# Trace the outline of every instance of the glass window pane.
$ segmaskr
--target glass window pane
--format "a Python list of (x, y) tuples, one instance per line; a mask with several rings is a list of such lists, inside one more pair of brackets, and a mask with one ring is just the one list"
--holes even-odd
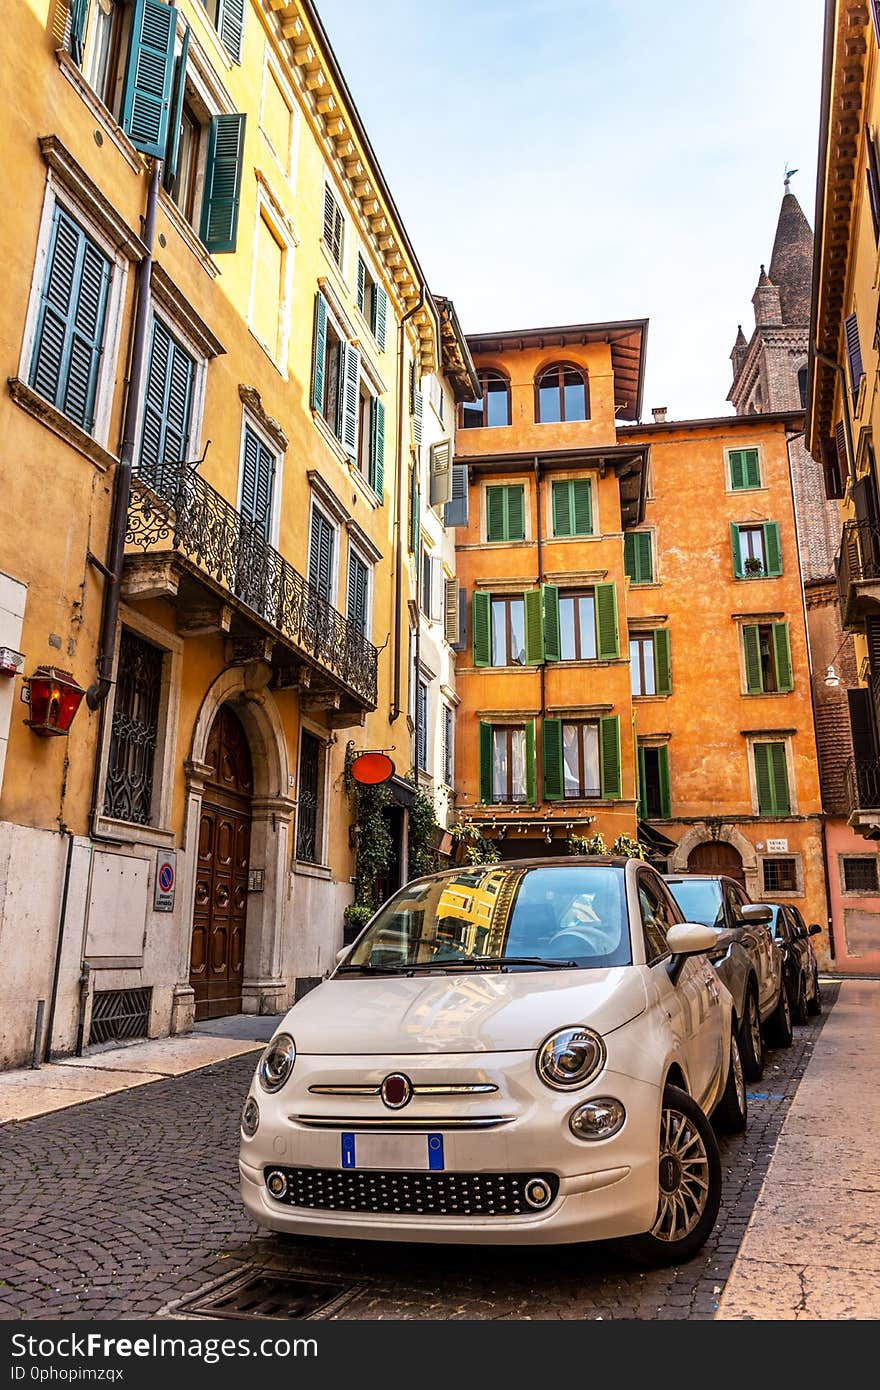
[(507, 731), (504, 727), (493, 731), (493, 800), (498, 802), (507, 800)]
[(644, 687), (643, 694), (652, 695), (656, 693), (656, 682), (654, 662), (654, 647), (652, 639), (642, 639), (641, 645), (642, 649), (642, 657), (644, 665)]
[(566, 373), (564, 380), (564, 391), (565, 417), (566, 421), (583, 421), (586, 417), (586, 409), (584, 385), (580, 376), (575, 373)]
[(483, 423), (483, 400), (481, 398), (475, 402), (464, 402), (462, 406), (462, 428), (468, 428), (481, 427)]
[(577, 725), (571, 724), (564, 724), (562, 733), (563, 737), (563, 755), (564, 791), (566, 796), (575, 796), (580, 790), (580, 777), (578, 748), (579, 736), (579, 729)]
[(512, 639), (510, 657), (511, 664), (525, 664), (525, 615), (523, 599), (515, 599), (510, 602), (509, 608)]
[(560, 422), (560, 402), (558, 378), (554, 372), (552, 378), (548, 379), (546, 384), (542, 384), (539, 389), (539, 416), (540, 422)]
[(504, 666), (508, 664), (507, 638), (507, 603), (503, 600), (493, 600), (491, 606), (492, 629), (491, 638), (491, 657), (493, 666)]
[(572, 597), (561, 597), (559, 601), (560, 635), (560, 655), (562, 660), (573, 660), (575, 656), (575, 603)]
[(641, 681), (641, 671), (639, 659), (639, 653), (640, 643), (638, 639), (632, 638), (629, 642), (629, 649), (631, 669), (631, 693), (634, 695), (642, 694)]
[(514, 801), (524, 801), (526, 797), (525, 740), (525, 728), (511, 730), (512, 794)]
[(601, 784), (599, 758), (599, 728), (597, 724), (583, 725), (583, 734), (585, 789), (586, 794), (599, 794)]
[(595, 621), (595, 604), (593, 595), (582, 595), (578, 599), (580, 632), (580, 648), (581, 660), (596, 659), (597, 653)]
[(487, 414), (487, 426), (505, 426), (509, 424), (507, 388), (505, 382), (498, 380), (489, 380), (486, 384)]

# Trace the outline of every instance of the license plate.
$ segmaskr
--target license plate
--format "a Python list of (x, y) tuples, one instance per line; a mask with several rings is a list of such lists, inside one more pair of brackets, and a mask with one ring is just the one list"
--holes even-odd
[(444, 1148), (442, 1134), (348, 1133), (341, 1135), (341, 1160), (343, 1169), (382, 1170), (444, 1171)]

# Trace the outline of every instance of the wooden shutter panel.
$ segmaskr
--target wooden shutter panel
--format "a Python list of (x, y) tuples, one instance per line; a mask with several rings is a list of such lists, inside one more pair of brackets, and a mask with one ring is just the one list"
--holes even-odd
[(771, 576), (780, 576), (782, 572), (781, 548), (778, 523), (768, 522), (763, 525), (765, 555), (766, 563), (766, 575)]
[(659, 628), (654, 630), (653, 637), (655, 673), (655, 694), (660, 695), (670, 695), (672, 691), (671, 679), (670, 634), (667, 628)]
[(468, 473), (466, 464), (453, 463), (451, 471), (451, 498), (444, 508), (444, 525), (448, 528), (468, 525)]
[(354, 551), (349, 550), (349, 568), (347, 618), (362, 635), (366, 631), (367, 568)]
[(742, 490), (746, 485), (742, 450), (731, 450), (729, 453), (730, 480), (732, 490)]
[(543, 625), (543, 597), (541, 589), (534, 589), (526, 592), (524, 596), (525, 622), (525, 659), (527, 665), (538, 665), (544, 661)]
[(418, 552), (420, 537), (420, 499), (418, 485), (418, 472), (417, 465), (413, 462), (410, 468), (410, 524), (409, 547), (414, 556)]
[(624, 536), (624, 571), (626, 576), (630, 578), (632, 582), (637, 582), (638, 578), (637, 571), (637, 560), (635, 542), (635, 533), (631, 532), (627, 532)]
[(370, 441), (369, 464), (369, 482), (384, 503), (384, 446), (385, 408), (383, 402), (377, 397), (370, 397)]
[(526, 781), (526, 801), (530, 804), (535, 804), (537, 800), (536, 736), (536, 721), (533, 719), (526, 722), (525, 729), (525, 759)]
[(788, 815), (790, 811), (790, 801), (787, 766), (786, 749), (784, 743), (773, 743), (769, 746), (769, 762), (772, 784), (774, 809), (777, 814)]
[(257, 498), (259, 467), (259, 441), (249, 428), (245, 427), (239, 507), (240, 511), (248, 520), (253, 521), (257, 510)]
[(559, 594), (558, 587), (553, 585), (543, 585), (543, 598), (544, 656), (545, 661), (557, 661), (561, 659), (561, 643), (559, 609)]
[(479, 798), (481, 802), (492, 803), (493, 797), (493, 726), (482, 721), (479, 725)]
[(753, 747), (753, 751), (758, 808), (759, 815), (772, 815), (775, 808), (773, 802), (773, 791), (770, 766), (769, 743), (756, 743)]
[(413, 436), (415, 443), (420, 445), (422, 441), (422, 397), (418, 381), (418, 372), (416, 362), (411, 362), (410, 367), (410, 411), (412, 419)]
[(327, 333), (327, 304), (322, 294), (317, 293), (315, 304), (315, 318), (313, 348), (312, 394), (311, 404), (313, 409), (323, 413), (324, 406), (325, 374), (325, 364)]
[(263, 539), (268, 540), (271, 527), (271, 512), (275, 467), (275, 457), (263, 444), (249, 427), (245, 425), (245, 431), (242, 464), (242, 476), (239, 508), (242, 514), (253, 526)]
[(621, 799), (621, 757), (619, 716), (607, 716), (599, 719), (600, 747), (601, 791), (603, 799)]
[(569, 481), (554, 481), (552, 487), (552, 507), (553, 533), (555, 537), (570, 537), (573, 533), (573, 528), (571, 485)]
[(444, 621), (444, 635), (447, 642), (452, 646), (456, 645), (459, 641), (459, 595), (460, 585), (457, 578), (444, 578), (444, 589), (443, 613)]
[(455, 651), (463, 651), (467, 643), (467, 615), (468, 606), (467, 593), (463, 587), (459, 587), (458, 596), (458, 639), (450, 644)]
[(513, 485), (503, 489), (507, 511), (506, 538), (511, 541), (520, 541), (525, 539), (524, 488), (520, 485)]
[(491, 662), (490, 609), (490, 594), (485, 591), (474, 591), (472, 599), (472, 628), (473, 662), (475, 667), (489, 666)]
[(657, 747), (660, 801), (660, 817), (667, 820), (671, 815), (671, 794), (669, 764), (669, 755), (668, 744)]
[(572, 509), (574, 524), (574, 534), (581, 536), (591, 535), (593, 530), (592, 521), (592, 511), (591, 484), (588, 479), (576, 479), (571, 483), (572, 497)]
[(71, 56), (76, 64), (81, 65), (83, 58), (83, 51), (89, 4), (89, 0), (69, 0), (70, 28), (70, 34), (69, 39)]
[(505, 488), (497, 486), (486, 487), (486, 538), (489, 543), (507, 540), (506, 527)]
[(652, 535), (650, 531), (635, 532), (636, 560), (639, 582), (646, 583), (652, 583), (654, 578), (653, 569), (653, 556)]
[(643, 820), (647, 818), (648, 811), (647, 802), (646, 777), (646, 760), (645, 755), (646, 751), (644, 747), (637, 746), (636, 768), (638, 805), (638, 818)]
[(174, 185), (177, 176), (182, 119), (190, 30), (188, 25), (184, 33), (181, 52), (175, 63), (168, 128), (168, 132), (162, 179), (163, 187), (170, 192)]
[(430, 506), (437, 506), (450, 502), (452, 494), (452, 441), (447, 439), (433, 444), (430, 449), (429, 471), (430, 477)]
[(360, 352), (349, 344), (344, 344), (344, 393), (342, 431), (342, 442), (350, 458), (354, 461), (357, 449), (360, 366)]
[(383, 288), (375, 283), (372, 291), (373, 311), (373, 332), (380, 350), (384, 351), (386, 344), (387, 296)]
[(739, 526), (734, 523), (730, 523), (730, 534), (734, 576), (743, 579), (744, 575), (740, 539)]
[(185, 460), (189, 441), (189, 426), (194, 366), (192, 359), (171, 336), (161, 321), (154, 319), (146, 382), (139, 470), (164, 496), (171, 497), (177, 484), (179, 465)]
[(217, 23), (218, 31), (223, 44), (232, 59), (237, 63), (241, 63), (244, 19), (245, 0), (222, 0)]
[(778, 691), (784, 693), (793, 690), (793, 672), (790, 648), (789, 626), (787, 622), (773, 623), (773, 637)]
[(174, 61), (177, 9), (158, 0), (135, 0), (132, 18), (123, 94), (120, 124), (137, 149), (158, 159), (164, 158)]
[(750, 624), (743, 626), (742, 630), (747, 693), (752, 694), (763, 693), (762, 669), (760, 655), (760, 635), (758, 626)]
[(542, 751), (544, 799), (549, 802), (561, 800), (564, 796), (562, 722), (557, 719), (544, 718), (542, 722)]
[(362, 315), (365, 313), (365, 296), (366, 266), (362, 257), (359, 252), (357, 256), (356, 287), (356, 298), (357, 306)]
[(857, 316), (854, 312), (844, 319), (844, 329), (848, 361), (851, 390), (854, 402), (857, 396), (863, 371), (863, 367)]
[(597, 635), (597, 655), (600, 660), (616, 659), (619, 655), (619, 644), (616, 587), (613, 583), (603, 583), (595, 585), (595, 604)]
[(326, 518), (314, 508), (312, 514), (309, 559), (309, 583), (326, 601), (331, 601), (333, 553), (333, 530)]
[(760, 465), (758, 449), (743, 450), (743, 462), (744, 486), (751, 489), (760, 487)]
[(204, 193), (200, 232), (201, 240), (211, 253), (235, 252), (236, 246), (242, 174), (246, 118), (243, 113), (213, 115), (209, 124)]

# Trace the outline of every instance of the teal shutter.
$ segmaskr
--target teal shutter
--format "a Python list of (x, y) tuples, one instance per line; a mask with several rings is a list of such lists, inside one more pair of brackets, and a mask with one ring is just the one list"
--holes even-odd
[(654, 629), (653, 636), (655, 672), (655, 694), (665, 696), (670, 695), (672, 691), (671, 679), (670, 630), (663, 628)]
[(444, 525), (448, 528), (468, 525), (468, 473), (467, 464), (453, 463), (452, 468), (451, 500), (444, 505)]
[(763, 693), (763, 687), (762, 668), (760, 656), (760, 634), (758, 625), (743, 625), (744, 666), (745, 665), (747, 693), (752, 694)]
[(214, 115), (210, 120), (205, 175), (205, 189), (202, 210), (200, 238), (211, 253), (234, 252), (236, 248), (237, 228), (240, 200), (246, 118), (243, 113)]
[(217, 18), (217, 29), (223, 44), (232, 59), (237, 63), (241, 63), (244, 19), (245, 0), (220, 0), (219, 10)]
[(347, 611), (347, 619), (359, 633), (364, 634), (366, 630), (366, 608), (368, 579), (367, 568), (354, 551), (349, 549)]
[(729, 451), (730, 483), (732, 490), (742, 490), (759, 488), (761, 484), (759, 454), (756, 448), (751, 449), (733, 450)]
[(671, 794), (668, 745), (664, 744), (657, 748), (660, 803), (660, 818), (667, 819), (671, 816)]
[(311, 404), (313, 409), (322, 413), (324, 408), (325, 367), (327, 328), (327, 303), (319, 292), (316, 296), (313, 348), (312, 395)]
[(177, 9), (158, 0), (135, 0), (132, 18), (122, 100), (121, 126), (138, 150), (159, 159), (164, 158), (174, 61)]
[(484, 667), (491, 665), (490, 606), (490, 593), (483, 591), (475, 591), (472, 598), (472, 627), (473, 663), (475, 667)]
[(268, 541), (271, 527), (271, 516), (276, 458), (246, 424), (245, 429), (239, 509), (242, 515), (253, 527), (264, 540)]
[(571, 484), (567, 481), (554, 481), (552, 485), (552, 510), (553, 532), (555, 537), (565, 538), (573, 536), (573, 526)]
[(365, 309), (365, 293), (366, 267), (362, 256), (358, 252), (357, 259), (356, 300), (359, 311), (364, 315)]
[(781, 548), (778, 523), (768, 522), (763, 525), (765, 559), (766, 563), (766, 575), (771, 576), (780, 576), (782, 572), (782, 565)]
[(744, 575), (740, 539), (739, 526), (734, 523), (730, 523), (730, 534), (734, 577), (743, 579)]
[(793, 672), (790, 648), (789, 626), (787, 622), (773, 623), (773, 637), (777, 683), (777, 690), (781, 693), (786, 693), (793, 690)]
[(543, 595), (540, 589), (526, 591), (524, 598), (525, 622), (525, 660), (527, 665), (540, 665), (544, 660), (543, 619)]
[(479, 727), (479, 798), (481, 802), (491, 803), (493, 798), (493, 727), (489, 724), (480, 722)]
[(505, 487), (504, 492), (507, 512), (506, 531), (506, 538), (511, 541), (520, 541), (525, 539), (525, 519), (524, 488), (520, 485)]
[(486, 489), (486, 538), (488, 542), (497, 542), (506, 540), (506, 519), (505, 498), (506, 488), (489, 485)]
[(385, 410), (383, 402), (377, 397), (370, 397), (370, 442), (369, 465), (369, 483), (384, 502), (384, 444)]
[(172, 93), (166, 150), (162, 177), (163, 187), (170, 192), (173, 188), (177, 176), (184, 96), (185, 92), (186, 72), (190, 34), (188, 25), (183, 36), (181, 55), (176, 59)]
[(89, 0), (69, 0), (70, 26), (70, 52), (74, 62), (78, 65), (82, 64), (85, 35), (89, 4)]
[(604, 799), (621, 799), (621, 754), (619, 720), (619, 716), (607, 716), (599, 719), (600, 741), (601, 794)]
[(384, 290), (378, 284), (374, 284), (372, 295), (372, 301), (373, 321), (371, 326), (378, 345), (381, 351), (385, 351), (386, 341), (387, 303), (387, 296)]
[(410, 522), (409, 549), (414, 555), (418, 552), (420, 537), (420, 500), (418, 486), (418, 472), (417, 467), (414, 462), (410, 468)]
[(359, 350), (346, 343), (343, 361), (344, 398), (343, 403), (342, 442), (351, 460), (356, 459), (359, 406), (360, 358)]
[(769, 745), (769, 761), (773, 793), (774, 808), (777, 814), (786, 815), (790, 814), (790, 801), (785, 743), (777, 742)]
[(553, 585), (543, 585), (544, 660), (549, 661), (557, 661), (561, 659), (561, 644), (558, 587)]
[(544, 799), (549, 802), (561, 800), (564, 796), (562, 722), (557, 719), (544, 718), (542, 722), (542, 750)]
[(600, 660), (616, 659), (619, 655), (619, 644), (616, 587), (613, 583), (603, 583), (595, 585), (595, 604), (597, 635), (597, 655)]
[(536, 736), (536, 720), (528, 720), (525, 726), (525, 757), (526, 779), (526, 800), (528, 804), (535, 804), (537, 800)]
[(111, 267), (108, 260), (66, 213), (56, 204), (29, 378), (30, 386), (88, 433), (92, 427)]
[(330, 603), (332, 590), (334, 546), (335, 538), (333, 528), (327, 519), (316, 509), (312, 508), (309, 554), (309, 566), (308, 583), (324, 599)]
[(419, 384), (417, 364), (414, 360), (410, 365), (410, 411), (412, 419), (414, 440), (417, 444), (421, 444), (422, 438), (423, 404), (422, 395)]
[(742, 450), (730, 450), (729, 455), (730, 477), (730, 485), (733, 490), (742, 490), (746, 485)]
[(187, 457), (194, 362), (170, 334), (162, 322), (154, 318), (145, 390), (144, 413), (138, 471), (163, 497), (174, 498), (181, 465)]

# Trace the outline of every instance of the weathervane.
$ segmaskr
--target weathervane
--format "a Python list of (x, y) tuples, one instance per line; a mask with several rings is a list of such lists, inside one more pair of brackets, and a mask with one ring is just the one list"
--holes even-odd
[(787, 194), (790, 190), (790, 180), (792, 176), (798, 172), (798, 169), (789, 169), (788, 165), (786, 160), (784, 183), (784, 189)]

